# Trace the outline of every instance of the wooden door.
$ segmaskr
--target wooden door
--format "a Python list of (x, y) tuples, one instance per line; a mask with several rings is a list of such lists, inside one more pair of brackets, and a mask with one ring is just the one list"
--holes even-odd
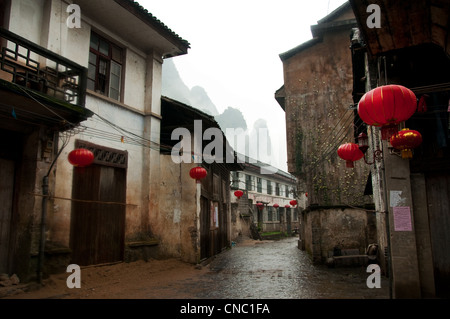
[(218, 202), (215, 202), (211, 201), (210, 212), (210, 239), (209, 237), (210, 243), (210, 256), (214, 256), (219, 250), (219, 217), (219, 206)]
[(80, 168), (74, 168), (73, 189), (73, 196), (70, 244), (72, 251), (72, 262), (81, 265), (89, 265), (114, 262), (123, 260), (124, 250), (126, 188), (126, 169), (94, 164), (88, 167)]
[(201, 198), (201, 202), (200, 225), (200, 243), (201, 251), (200, 255), (202, 260), (211, 257), (210, 251), (211, 247), (210, 238), (210, 207), (209, 202), (207, 198), (202, 196)]
[(228, 244), (227, 237), (228, 229), (227, 210), (227, 206), (226, 204), (222, 204), (220, 214), (220, 249), (222, 250), (226, 248), (227, 248)]
[(427, 197), (431, 239), (434, 271), (436, 294), (439, 297), (450, 297), (450, 174), (431, 173), (426, 175)]
[(0, 158), (0, 230), (0, 273), (9, 273), (8, 265), (9, 255), (10, 240), (11, 222), (13, 203), (14, 179), (14, 174), (15, 162), (12, 160)]
[[(7, 9), (7, 0), (0, 0), (0, 27), (6, 27), (5, 24), (5, 15), (9, 13), (6, 9)], [(1, 43), (1, 39), (0, 41)]]

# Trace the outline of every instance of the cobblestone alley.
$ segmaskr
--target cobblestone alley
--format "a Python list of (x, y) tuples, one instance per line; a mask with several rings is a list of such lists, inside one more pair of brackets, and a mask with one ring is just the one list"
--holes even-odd
[(381, 288), (367, 288), (366, 281), (369, 275), (364, 268), (330, 268), (319, 265), (313, 265), (307, 253), (297, 248), (297, 236), (277, 241), (260, 241), (248, 239), (238, 241), (234, 247), (223, 252), (217, 256), (208, 264), (200, 267), (182, 263), (176, 260), (153, 260), (94, 267), (81, 268), (81, 288), (68, 288), (66, 283), (69, 273), (51, 276), (44, 283), (44, 287), (37, 289), (33, 284), (2, 288), (3, 298), (22, 299), (20, 298), (92, 299), (262, 299), (389, 299), (389, 283), (387, 278), (381, 276)]

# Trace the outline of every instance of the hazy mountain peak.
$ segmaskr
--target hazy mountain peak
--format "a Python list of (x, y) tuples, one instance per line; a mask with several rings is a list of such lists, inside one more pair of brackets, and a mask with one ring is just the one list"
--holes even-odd
[(165, 59), (163, 64), (162, 73), (162, 95), (166, 96), (191, 106), (211, 115), (214, 116), (218, 114), (217, 108), (216, 107), (209, 97), (205, 89), (200, 86), (195, 86), (191, 89), (184, 83), (172, 59)]
[(222, 114), (215, 116), (216, 121), (217, 121), (222, 129), (222, 130), (226, 130), (228, 128), (242, 128), (245, 132), (247, 129), (247, 124), (245, 119), (241, 111), (238, 109), (231, 107), (227, 107)]

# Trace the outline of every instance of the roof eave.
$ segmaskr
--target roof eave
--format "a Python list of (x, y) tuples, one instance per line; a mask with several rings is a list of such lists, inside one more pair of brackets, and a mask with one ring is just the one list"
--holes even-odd
[(190, 43), (182, 38), (149, 12), (149, 11), (140, 5), (139, 3), (132, 0), (113, 0), (127, 10), (132, 13), (138, 18), (156, 30), (168, 40), (176, 46), (180, 51), (176, 53), (168, 53), (163, 57), (167, 58), (187, 54), (187, 52), (190, 47)]

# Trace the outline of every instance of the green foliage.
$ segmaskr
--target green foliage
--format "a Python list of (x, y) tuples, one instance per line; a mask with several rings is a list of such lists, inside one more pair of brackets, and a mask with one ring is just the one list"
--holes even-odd
[(284, 237), (288, 237), (287, 233), (286, 232), (278, 231), (273, 231), (271, 232), (267, 232), (261, 233), (261, 236), (264, 240), (264, 238), (271, 239), (280, 239)]

